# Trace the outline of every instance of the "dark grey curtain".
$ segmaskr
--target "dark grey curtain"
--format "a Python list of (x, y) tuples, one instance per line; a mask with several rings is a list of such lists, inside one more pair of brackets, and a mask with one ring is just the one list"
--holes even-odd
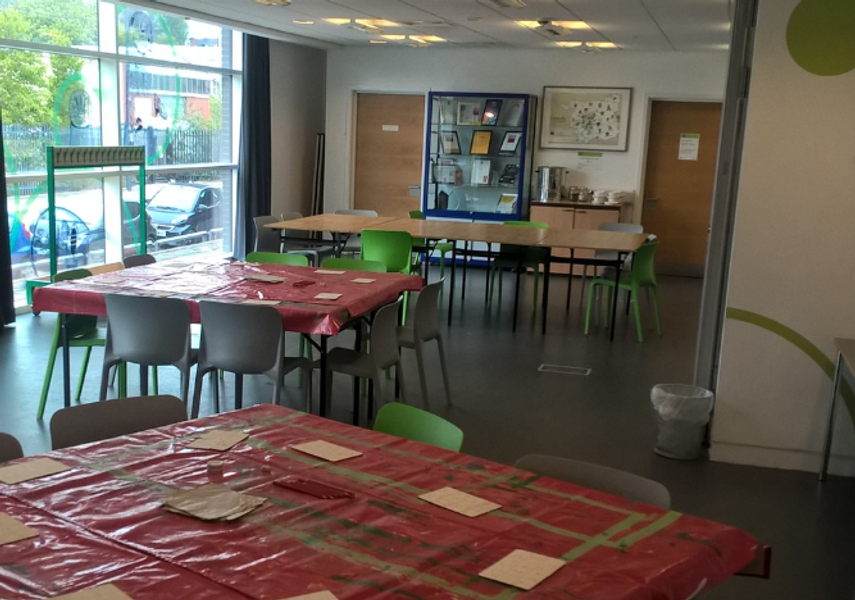
[(245, 34), (244, 40), (242, 115), (238, 172), (238, 199), (236, 224), (235, 257), (242, 258), (253, 248), (254, 240), (253, 217), (271, 214), (271, 115), (269, 39)]
[[(0, 186), (0, 329), (15, 321), (15, 317), (12, 282), (11, 255), (8, 220), (6, 179), (5, 174), (5, 159), (2, 144), (0, 144)], [(0, 109), (0, 131), (2, 131), (2, 113)]]

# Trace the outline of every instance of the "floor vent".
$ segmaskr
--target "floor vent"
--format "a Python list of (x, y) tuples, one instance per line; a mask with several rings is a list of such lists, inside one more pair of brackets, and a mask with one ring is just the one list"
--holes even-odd
[(538, 371), (568, 375), (587, 376), (592, 372), (590, 368), (545, 364), (540, 364)]

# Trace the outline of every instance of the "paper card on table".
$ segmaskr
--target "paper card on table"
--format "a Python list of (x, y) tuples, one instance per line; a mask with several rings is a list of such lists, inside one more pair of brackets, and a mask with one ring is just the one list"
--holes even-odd
[(112, 276), (108, 277), (103, 277), (103, 276), (98, 279), (98, 283), (103, 284), (107, 284), (111, 285), (122, 284), (127, 281), (125, 278)]
[(0, 513), (0, 546), (35, 537), (39, 535), (37, 531), (27, 526), (8, 514), (4, 513)]
[(196, 488), (174, 492), (164, 499), (164, 508), (170, 511), (208, 521), (229, 521), (237, 519), (253, 511), (267, 502), (265, 498), (239, 493), (219, 484), (206, 484)]
[(10, 484), (14, 484), (39, 478), (65, 471), (71, 468), (59, 462), (49, 458), (40, 458), (0, 468), (0, 482)]
[(309, 442), (289, 446), (292, 449), (307, 454), (321, 458), (330, 462), (336, 462), (354, 457), (361, 456), (362, 452), (357, 451), (321, 440)]
[(563, 560), (558, 559), (522, 550), (514, 550), (496, 563), (479, 573), (480, 576), (513, 586), (525, 590), (530, 590), (550, 576), (566, 564)]
[(253, 299), (248, 299), (241, 301), (241, 304), (271, 306), (279, 305), (281, 301), (277, 300)]
[(376, 281), (376, 279), (370, 278), (356, 278), (351, 281), (354, 283), (364, 284), (368, 284), (372, 283)]
[(445, 487), (434, 491), (420, 495), (419, 498), (441, 507), (469, 517), (476, 517), (492, 511), (501, 508), (501, 505), (455, 489), (450, 487)]
[(281, 283), (286, 281), (286, 278), (280, 276), (276, 276), (263, 274), (254, 274), (245, 276), (245, 280), (250, 280), (263, 282), (270, 283)]
[(321, 300), (335, 300), (341, 297), (343, 295), (340, 293), (319, 293), (313, 298)]
[(283, 599), (284, 600), (338, 600), (336, 596), (330, 592), (326, 590), (318, 592), (316, 592), (292, 597)]
[(133, 598), (123, 592), (113, 584), (108, 584), (68, 594), (53, 597), (53, 600), (133, 600)]
[(228, 450), (238, 443), (248, 438), (248, 434), (238, 431), (216, 430), (211, 430), (205, 432), (194, 441), (187, 446), (191, 448), (202, 449), (208, 449), (222, 451)]
[(333, 270), (323, 269), (319, 269), (314, 272), (317, 273), (322, 274), (337, 275), (341, 275), (345, 273), (345, 271), (343, 270)]

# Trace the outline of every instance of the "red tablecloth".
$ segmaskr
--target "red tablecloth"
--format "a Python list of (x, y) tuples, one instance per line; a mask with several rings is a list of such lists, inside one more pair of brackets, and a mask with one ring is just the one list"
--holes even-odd
[[(73, 314), (106, 315), (105, 295), (109, 293), (144, 295), (167, 295), (187, 299), (194, 322), (199, 320), (198, 301), (207, 299), (260, 300), (280, 301), (275, 307), (282, 315), (284, 327), (288, 330), (308, 334), (335, 335), (350, 319), (396, 299), (401, 292), (421, 290), (422, 282), (420, 277), (393, 273), (371, 273), (347, 271), (339, 275), (319, 273), (317, 268), (223, 262), (219, 263), (190, 263), (173, 261), (160, 263), (97, 275), (80, 280), (64, 281), (34, 290), (33, 310)], [(279, 284), (250, 279), (258, 275), (283, 276), (287, 280)], [(341, 293), (341, 297), (335, 300), (314, 299), (320, 293)], [(373, 283), (353, 283), (358, 278), (375, 279)]]
[[(750, 536), (732, 527), (630, 501), (491, 462), (270, 405), (252, 408), (49, 454), (74, 469), (18, 485), (0, 485), (0, 508), (40, 531), (40, 537), (0, 547), (0, 597), (9, 600), (39, 598), (112, 581), (137, 600), (277, 599), (327, 589), (341, 600), (566, 598), (580, 600), (681, 600), (726, 578), (752, 560), (756, 543)], [(213, 481), (268, 498), (273, 506), (231, 523), (208, 523), (164, 511), (160, 505), (167, 492)], [(517, 547), (570, 561), (529, 593), (478, 577), (477, 573)], [(503, 505), (501, 509), (472, 520), (417, 499), (418, 494), (450, 485)], [(251, 437), (225, 454), (185, 447), (193, 435), (213, 426), (246, 431)], [(353, 499), (323, 500), (271, 484), (286, 474), (297, 474), (354, 492)], [(320, 438), (362, 451), (363, 455), (333, 465), (289, 449), (290, 445)], [(210, 474), (205, 466), (212, 457), (226, 460), (222, 474)]]

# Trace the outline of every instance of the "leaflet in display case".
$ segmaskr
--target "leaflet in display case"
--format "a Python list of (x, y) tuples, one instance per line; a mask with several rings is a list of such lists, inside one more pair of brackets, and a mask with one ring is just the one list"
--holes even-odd
[(431, 92), (429, 96), (426, 143), (426, 158), (422, 205), (426, 216), (505, 221), (526, 218), (528, 213), (532, 139), (536, 97), (522, 94), (491, 94), (456, 92)]

